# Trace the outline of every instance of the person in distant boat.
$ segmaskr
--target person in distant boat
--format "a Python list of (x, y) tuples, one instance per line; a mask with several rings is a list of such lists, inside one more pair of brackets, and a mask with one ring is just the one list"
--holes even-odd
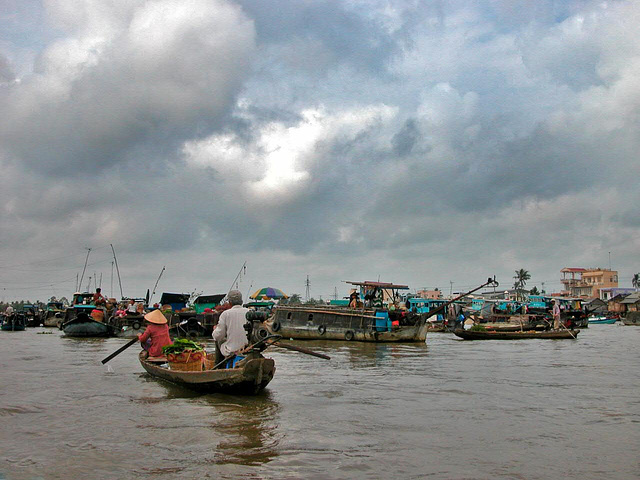
[(145, 330), (138, 338), (141, 343), (143, 349), (147, 351), (150, 357), (159, 357), (163, 355), (162, 348), (173, 343), (169, 335), (169, 330), (166, 318), (160, 310), (154, 310), (143, 317), (148, 324)]
[(244, 327), (246, 321), (246, 313), (250, 310), (242, 306), (243, 302), (241, 292), (237, 290), (231, 290), (227, 296), (228, 302), (232, 307), (221, 313), (219, 320), (213, 331), (212, 336), (216, 344), (216, 362), (222, 361), (222, 357), (227, 357), (239, 351), (248, 344), (247, 332)]
[(9, 305), (4, 312), (6, 316), (10, 316), (13, 315), (14, 311), (13, 307), (10, 305)]
[(138, 308), (134, 299), (130, 299), (129, 301), (129, 305), (127, 307), (127, 314), (132, 315), (137, 315), (138, 313)]
[(558, 301), (554, 299), (553, 302), (552, 313), (554, 321), (554, 327), (553, 325), (554, 330), (558, 330), (560, 329), (561, 321), (560, 322), (561, 312), (560, 307)]
[(351, 292), (349, 299), (349, 307), (354, 309), (357, 308), (358, 300), (358, 295), (357, 291), (353, 291), (355, 292)]
[(94, 306), (95, 305), (100, 305), (105, 303), (105, 299), (101, 292), (101, 288), (96, 288), (96, 292), (94, 293), (92, 298)]

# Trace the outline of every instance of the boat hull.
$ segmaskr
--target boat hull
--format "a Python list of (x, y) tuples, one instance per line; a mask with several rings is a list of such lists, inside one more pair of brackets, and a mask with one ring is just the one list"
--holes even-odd
[(363, 310), (310, 308), (290, 307), (278, 307), (272, 317), (266, 324), (271, 333), (281, 335), (285, 338), (290, 338), (304, 340), (331, 340), (385, 343), (400, 342), (404, 343), (417, 342), (425, 342), (429, 326), (424, 320), (418, 322), (414, 325), (396, 327), (389, 329), (386, 325), (380, 328), (381, 318), (375, 316), (373, 311)]
[(26, 328), (24, 324), (3, 324), (0, 328), (3, 331), (24, 331)]
[(589, 324), (614, 324), (616, 323), (618, 319), (616, 318), (605, 318), (607, 319), (589, 320)]
[(62, 325), (62, 329), (65, 335), (69, 337), (109, 337), (114, 335), (115, 333), (113, 326), (100, 322), (92, 320), (80, 321), (82, 320), (72, 320)]
[(530, 339), (575, 339), (581, 330), (536, 331), (513, 332), (491, 331), (481, 331), (459, 330), (455, 330), (453, 334), (465, 340), (507, 340)]
[(271, 381), (275, 373), (275, 360), (265, 358), (260, 355), (254, 358), (248, 358), (244, 361), (240, 362), (238, 367), (230, 369), (220, 369), (200, 371), (173, 371), (169, 369), (148, 361), (144, 357), (147, 352), (140, 352), (139, 360), (143, 368), (151, 375), (168, 382), (182, 386), (201, 393), (219, 393), (245, 395), (255, 395), (262, 391)]
[(54, 313), (52, 312), (47, 312), (47, 314), (43, 320), (43, 327), (58, 327), (60, 323), (64, 318), (64, 312), (58, 312)]

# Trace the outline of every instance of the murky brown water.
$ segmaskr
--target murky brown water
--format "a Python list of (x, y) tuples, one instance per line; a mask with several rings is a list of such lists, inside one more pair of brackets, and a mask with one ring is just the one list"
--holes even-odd
[(56, 330), (29, 329), (24, 332), (0, 332), (0, 479), (126, 478), (321, 479), (435, 478), (450, 479), (640, 479), (640, 328), (599, 324), (581, 332), (578, 341), (463, 342), (448, 334), (430, 334), (428, 346), (308, 342), (303, 345), (333, 356), (330, 362), (289, 351), (267, 350), (279, 369), (266, 392), (259, 397), (201, 396), (148, 377), (139, 364), (133, 347), (111, 361), (112, 373), (99, 361), (126, 342), (122, 339), (84, 340), (65, 338)]

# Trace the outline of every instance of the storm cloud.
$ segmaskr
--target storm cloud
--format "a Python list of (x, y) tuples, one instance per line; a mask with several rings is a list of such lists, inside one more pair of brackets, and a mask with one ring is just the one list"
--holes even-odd
[[(382, 279), (423, 287), (472, 286), (493, 274), (508, 285), (515, 269), (525, 268), (533, 275), (530, 283), (559, 289), (559, 270), (565, 266), (608, 266), (609, 251), (625, 287), (636, 270), (640, 226), (637, 215), (640, 133), (640, 7), (629, 1), (511, 2), (269, 2), (170, 0), (114, 2), (54, 0), (13, 9), (0, 23), (8, 33), (0, 43), (0, 219), (0, 282), (7, 298), (23, 298), (31, 285), (35, 296), (70, 294), (87, 247), (95, 248), (96, 274), (110, 269), (108, 244), (117, 246), (129, 295), (140, 295), (166, 264), (165, 290), (225, 291), (246, 259), (250, 269), (241, 287), (272, 285), (300, 294), (307, 274), (315, 296), (346, 292), (343, 280)], [(35, 267), (48, 260), (45, 279)]]

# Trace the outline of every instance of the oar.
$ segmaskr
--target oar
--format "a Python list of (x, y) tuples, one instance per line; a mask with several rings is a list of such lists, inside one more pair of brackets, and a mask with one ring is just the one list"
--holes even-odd
[[(322, 354), (300, 347), (288, 344), (282, 344), (276, 341), (270, 342), (266, 342), (266, 341), (275, 337), (280, 338), (282, 337), (279, 335), (271, 335), (249, 346), (244, 348), (243, 351), (249, 351), (253, 348), (265, 342), (269, 346), (274, 346), (283, 348), (303, 353), (323, 359), (330, 360), (329, 356)], [(234, 358), (237, 354), (231, 354), (230, 356), (226, 357), (212, 368), (215, 369), (222, 365), (229, 360)]]
[(288, 344), (283, 344), (278, 342), (268, 343), (271, 345), (303, 353), (323, 359), (330, 360), (329, 356), (322, 354), (300, 347)]
[[(576, 336), (564, 325), (562, 321), (559, 321), (560, 325), (571, 335), (573, 339), (576, 339)], [(548, 323), (549, 325), (553, 327), (553, 326), (546, 318), (542, 317), (544, 321)]]
[(101, 363), (104, 364), (113, 358), (118, 355), (138, 341), (138, 337), (136, 335), (136, 337), (126, 344), (102, 360)]

